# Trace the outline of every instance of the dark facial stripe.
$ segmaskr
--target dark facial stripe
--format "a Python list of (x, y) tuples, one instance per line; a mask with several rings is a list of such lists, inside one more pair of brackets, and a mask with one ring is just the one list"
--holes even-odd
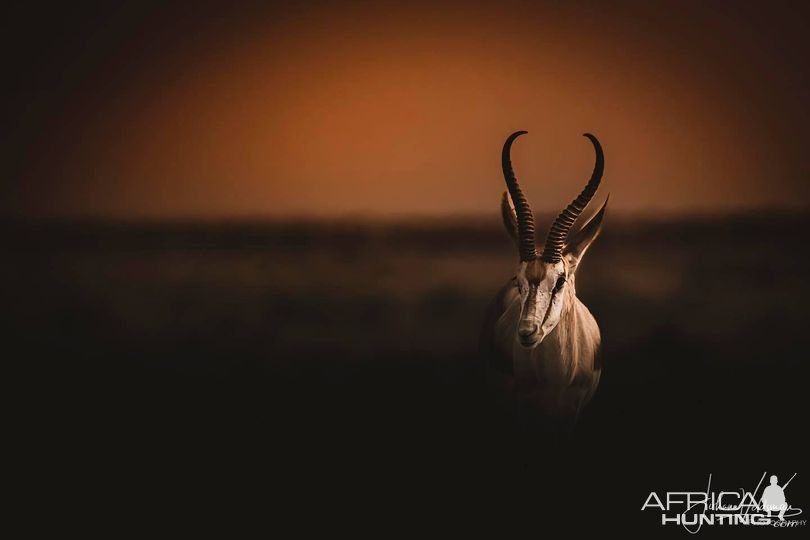
[[(523, 315), (523, 321), (527, 321), (534, 316), (536, 308), (536, 297), (538, 289), (537, 285), (529, 285), (529, 292), (526, 300), (524, 304)], [(553, 302), (559, 291), (557, 291), (552, 293), (551, 298), (549, 302), (540, 324), (540, 329), (544, 325), (548, 317), (553, 306)]]
[(526, 300), (524, 304), (523, 314), (523, 320), (528, 320), (533, 317), (536, 309), (536, 303), (537, 285), (529, 285), (529, 291)]
[(547, 319), (553, 306), (553, 302), (556, 295), (556, 293), (552, 293), (551, 297), (547, 306), (546, 311), (540, 324), (541, 329), (544, 326)]

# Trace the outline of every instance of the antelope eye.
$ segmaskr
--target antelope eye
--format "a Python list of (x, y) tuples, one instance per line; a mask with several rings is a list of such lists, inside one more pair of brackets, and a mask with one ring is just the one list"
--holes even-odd
[(558, 291), (562, 288), (565, 283), (566, 279), (565, 275), (560, 275), (555, 284), (554, 291)]

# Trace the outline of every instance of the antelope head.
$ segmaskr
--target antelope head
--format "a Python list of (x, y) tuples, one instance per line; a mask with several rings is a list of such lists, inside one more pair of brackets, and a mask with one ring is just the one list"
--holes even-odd
[[(601, 146), (596, 137), (588, 133), (583, 134), (593, 143), (596, 154), (596, 161), (591, 178), (583, 190), (557, 217), (548, 232), (542, 254), (538, 256), (536, 247), (534, 217), (528, 202), (520, 187), (512, 168), (510, 154), (512, 143), (527, 131), (518, 131), (509, 136), (504, 145), (502, 153), (502, 165), (508, 192), (504, 192), (502, 202), (502, 214), (505, 227), (517, 245), (520, 257), (520, 261), (515, 280), (520, 296), (520, 316), (516, 333), (518, 342), (524, 347), (535, 348), (557, 326), (564, 312), (574, 300), (574, 279), (577, 268), (585, 252), (599, 234), (607, 203), (607, 199), (599, 211), (575, 234), (569, 239), (569, 230), (593, 197), (600, 183), (604, 166), (604, 158)], [(509, 198), (513, 201), (514, 209), (509, 204)]]

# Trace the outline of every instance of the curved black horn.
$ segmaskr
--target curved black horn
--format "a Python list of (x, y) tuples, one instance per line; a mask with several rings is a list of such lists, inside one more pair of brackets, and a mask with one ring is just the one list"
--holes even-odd
[(592, 175), (588, 183), (579, 195), (556, 218), (547, 236), (542, 260), (549, 263), (555, 263), (561, 260), (563, 250), (568, 233), (576, 220), (593, 197), (600, 183), (604, 168), (604, 157), (602, 148), (595, 136), (589, 133), (582, 134), (591, 141), (595, 149), (596, 159)]
[(510, 154), (512, 144), (516, 138), (528, 132), (518, 131), (509, 136), (504, 145), (502, 153), (502, 165), (505, 181), (517, 215), (519, 252), (521, 261), (531, 261), (537, 258), (537, 254), (535, 246), (535, 233), (534, 218), (529, 204), (519, 185), (512, 168)]

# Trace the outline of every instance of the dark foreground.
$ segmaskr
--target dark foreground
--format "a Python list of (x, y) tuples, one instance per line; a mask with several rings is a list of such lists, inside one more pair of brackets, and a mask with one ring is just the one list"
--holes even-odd
[[(497, 223), (382, 226), (341, 224), (170, 224), (6, 223), (3, 227), (4, 379), (24, 393), (10, 404), (24, 453), (36, 463), (31, 473), (58, 499), (86, 486), (118, 511), (200, 515), (203, 509), (235, 505), (247, 515), (292, 520), (301, 532), (325, 524), (334, 531), (367, 529), (380, 533), (412, 526), (423, 533), (440, 533), (427, 519), (438, 516), (451, 533), (497, 523), (500, 536), (526, 527), (539, 538), (552, 529), (575, 538), (589, 531), (686, 534), (681, 528), (660, 526), (660, 512), (639, 510), (650, 491), (701, 491), (712, 473), (715, 487), (732, 491), (754, 488), (764, 471), (785, 479), (799, 472), (787, 491), (788, 501), (810, 511), (807, 468), (807, 256), (803, 241), (810, 217), (757, 216), (660, 223), (611, 221), (581, 269), (577, 290), (603, 330), (605, 367), (602, 384), (572, 439), (559, 448), (528, 449), (512, 434), (482, 430), (476, 335), (486, 304), (511, 271), (516, 259)], [(771, 531), (733, 530), (767, 538)]]

